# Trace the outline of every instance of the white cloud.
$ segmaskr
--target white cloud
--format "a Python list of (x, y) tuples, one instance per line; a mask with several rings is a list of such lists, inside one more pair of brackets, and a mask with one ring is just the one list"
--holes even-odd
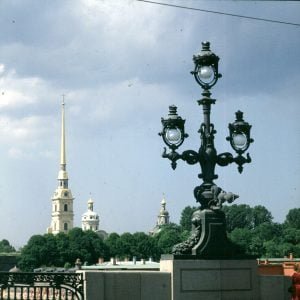
[(14, 143), (24, 142), (27, 143), (32, 142), (43, 136), (49, 129), (49, 122), (48, 118), (43, 118), (39, 116), (32, 116), (24, 118), (17, 119), (6, 116), (0, 116), (0, 138), (4, 141)]
[(4, 64), (0, 64), (0, 76), (3, 72), (4, 74), (5, 68)]
[(133, 78), (122, 81), (103, 85), (93, 89), (81, 89), (70, 92), (67, 96), (70, 101), (70, 106), (69, 110), (73, 117), (75, 115), (78, 121), (85, 119), (98, 123), (98, 122), (110, 124), (111, 127), (116, 122), (122, 122), (129, 118), (130, 120), (142, 118), (143, 117), (147, 119), (151, 118), (151, 114), (158, 109), (167, 109), (170, 100), (175, 98), (179, 101), (183, 96), (177, 89), (164, 84), (154, 83), (147, 83), (142, 81), (138, 78)]
[[(4, 65), (2, 65), (2, 75), (0, 78), (0, 108), (6, 108), (13, 109), (13, 108), (26, 106), (35, 102), (36, 102), (36, 98), (34, 92), (38, 87), (41, 83), (41, 80), (35, 77), (29, 78), (19, 78), (14, 70), (6, 71)], [(1, 65), (0, 67), (0, 74), (1, 72)]]

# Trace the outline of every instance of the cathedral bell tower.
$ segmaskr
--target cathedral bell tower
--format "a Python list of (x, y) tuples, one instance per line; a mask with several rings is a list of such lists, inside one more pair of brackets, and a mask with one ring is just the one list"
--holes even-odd
[(73, 209), (73, 199), (72, 193), (68, 186), (68, 174), (66, 170), (66, 158), (65, 135), (65, 104), (63, 99), (62, 105), (61, 122), (61, 138), (60, 161), (60, 169), (58, 175), (58, 186), (56, 189), (52, 198), (52, 215), (51, 224), (47, 231), (49, 233), (58, 234), (56, 233), (62, 232), (66, 233), (73, 228), (73, 220), (74, 216)]
[(169, 213), (166, 209), (166, 201), (164, 196), (161, 202), (161, 207), (158, 215), (157, 218), (156, 226), (148, 233), (153, 236), (154, 235), (160, 232), (163, 225), (171, 224), (170, 223), (170, 218)]

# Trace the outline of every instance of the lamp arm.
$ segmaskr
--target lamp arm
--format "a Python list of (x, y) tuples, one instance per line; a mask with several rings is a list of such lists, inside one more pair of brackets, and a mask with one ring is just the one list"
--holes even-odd
[(169, 158), (167, 159), (171, 160), (171, 166), (173, 170), (175, 170), (177, 166), (177, 160), (181, 159), (181, 160), (185, 161), (189, 164), (192, 165), (198, 163), (200, 158), (199, 159), (199, 155), (196, 151), (190, 150), (185, 151), (181, 154), (172, 149), (172, 151), (167, 153), (166, 147), (164, 147), (164, 152), (163, 150), (162, 157), (165, 158)]
[(243, 164), (248, 163), (249, 163), (252, 161), (250, 156), (248, 152), (246, 155), (246, 157), (239, 153), (235, 158), (231, 153), (227, 152), (224, 152), (226, 153), (222, 153), (217, 156), (217, 161), (216, 161), (219, 166), (226, 166), (234, 162), (235, 163), (238, 165), (238, 169), (239, 173), (242, 173), (243, 169)]
[(217, 154), (217, 159), (216, 161), (219, 166), (226, 166), (232, 163), (233, 161), (234, 163), (234, 159), (232, 154), (228, 152), (224, 152), (226, 153), (222, 153), (218, 155)]
[(189, 164), (192, 165), (198, 163), (200, 160), (199, 153), (195, 152), (197, 151), (191, 150), (186, 150), (188, 151), (184, 151), (181, 156), (181, 159), (185, 161)]

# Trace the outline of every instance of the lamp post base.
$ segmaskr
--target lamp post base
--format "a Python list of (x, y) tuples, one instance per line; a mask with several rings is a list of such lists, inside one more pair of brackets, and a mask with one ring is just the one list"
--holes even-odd
[(190, 237), (185, 241), (173, 247), (172, 254), (179, 255), (190, 256), (188, 255), (196, 256), (200, 258), (214, 258), (223, 259), (244, 256), (242, 251), (238, 247), (228, 240), (226, 233), (226, 221), (224, 212), (219, 209), (215, 210), (207, 209), (195, 211), (192, 218), (193, 228)]
[(171, 255), (162, 255), (160, 262), (160, 272), (167, 272), (171, 274), (171, 300), (187, 300), (212, 299), (216, 300), (235, 299), (260, 299), (259, 278), (257, 271), (257, 263), (255, 259), (198, 259), (193, 256), (189, 259), (176, 257)]

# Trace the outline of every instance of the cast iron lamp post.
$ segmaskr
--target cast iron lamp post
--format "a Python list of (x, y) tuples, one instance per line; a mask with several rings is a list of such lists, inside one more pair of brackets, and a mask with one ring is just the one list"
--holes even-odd
[(214, 146), (214, 138), (216, 131), (214, 128), (214, 124), (210, 122), (211, 105), (215, 104), (216, 100), (211, 98), (211, 94), (209, 90), (216, 84), (221, 75), (218, 70), (219, 57), (210, 51), (210, 42), (203, 42), (201, 52), (193, 57), (195, 68), (191, 73), (194, 75), (196, 82), (203, 88), (202, 99), (198, 100), (198, 104), (203, 107), (203, 121), (198, 132), (200, 133), (201, 143), (199, 151), (187, 150), (180, 154), (176, 151), (188, 136), (185, 132), (184, 126), (185, 122), (177, 113), (177, 107), (173, 105), (169, 107), (169, 113), (167, 118), (162, 118), (163, 131), (159, 133), (170, 150), (168, 153), (165, 147), (162, 157), (170, 159), (172, 168), (175, 169), (177, 165), (177, 160), (182, 160), (192, 165), (200, 163), (201, 173), (197, 176), (204, 182), (194, 189), (194, 195), (200, 206), (198, 210), (192, 215), (192, 231), (190, 237), (184, 242), (173, 247), (173, 254), (185, 255), (194, 255), (202, 257), (226, 257), (236, 255), (234, 248), (227, 238), (226, 231), (225, 215), (221, 209), (223, 203), (226, 201), (230, 203), (239, 197), (232, 193), (226, 193), (213, 182), (219, 177), (215, 174), (215, 165), (226, 166), (232, 163), (237, 163), (240, 174), (243, 170), (243, 164), (252, 162), (248, 152), (244, 157), (243, 155), (253, 141), (250, 135), (251, 125), (244, 121), (242, 111), (236, 112), (236, 120), (229, 124), (229, 135), (227, 139), (237, 154), (235, 157), (229, 152), (218, 154)]

